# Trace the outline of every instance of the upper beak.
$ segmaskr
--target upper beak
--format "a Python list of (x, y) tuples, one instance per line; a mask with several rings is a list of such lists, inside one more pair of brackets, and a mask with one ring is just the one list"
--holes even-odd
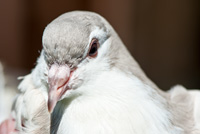
[(50, 113), (52, 112), (57, 102), (65, 92), (66, 91), (65, 86), (67, 83), (69, 79), (70, 75), (70, 69), (68, 65), (61, 65), (53, 64), (50, 69), (48, 73), (48, 82), (49, 86), (48, 101), (48, 109)]

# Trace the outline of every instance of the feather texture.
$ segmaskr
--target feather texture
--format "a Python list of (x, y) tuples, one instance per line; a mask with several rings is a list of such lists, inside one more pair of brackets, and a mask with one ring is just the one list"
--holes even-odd
[(16, 130), (21, 134), (45, 134), (50, 133), (50, 128), (49, 130), (50, 123), (50, 119), (49, 114), (47, 108), (46, 102), (43, 96), (39, 90), (33, 89), (27, 89), (27, 91), (26, 92), (21, 94), (17, 97), (13, 107), (12, 115), (13, 117), (16, 121)]
[[(30, 75), (25, 76), (18, 88), (21, 92), (17, 98), (13, 107), (13, 115), (17, 124), (16, 129), (21, 133), (30, 133), (34, 134), (38, 133), (65, 134), (157, 134), (200, 134), (200, 91), (187, 91), (183, 86), (175, 86), (169, 92), (164, 92), (157, 87), (145, 74), (135, 60), (129, 53), (125, 46), (111, 25), (102, 17), (96, 13), (79, 11), (75, 11), (61, 15), (53, 21), (45, 28), (43, 36), (43, 49), (40, 56), (37, 61), (37, 64)], [(48, 74), (53, 64), (58, 70), (60, 66), (69, 68), (71, 70), (66, 82), (61, 81), (65, 84), (55, 89), (55, 95), (59, 96), (59, 100), (53, 100), (49, 101), (49, 94), (52, 90), (49, 85), (54, 85), (60, 82), (58, 79), (54, 79), (54, 74), (50, 73), (54, 83), (50, 83)], [(98, 53), (96, 57), (88, 57), (92, 38), (98, 40), (99, 45), (98, 49)], [(53, 101), (58, 101), (50, 118), (46, 105)], [(55, 77), (59, 74), (54, 69)]]
[(7, 82), (10, 80), (7, 74), (4, 74), (4, 71), (3, 66), (0, 62), (0, 123), (7, 118), (9, 118), (13, 100), (16, 94), (17, 94), (17, 90), (15, 89), (13, 85), (8, 85), (11, 83)]

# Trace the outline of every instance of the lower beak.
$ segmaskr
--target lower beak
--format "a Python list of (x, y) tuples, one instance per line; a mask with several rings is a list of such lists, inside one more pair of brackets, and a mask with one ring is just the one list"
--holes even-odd
[(51, 113), (56, 105), (56, 104), (60, 99), (65, 92), (66, 90), (66, 88), (65, 88), (70, 76), (70, 69), (68, 65), (60, 65), (60, 66), (56, 64), (53, 64), (50, 69), (48, 75), (49, 90), (48, 97), (48, 109), (50, 113)]
[(63, 90), (61, 89), (57, 89), (57, 87), (51, 87), (50, 89), (49, 87), (48, 101), (48, 111), (51, 113), (59, 100), (61, 95), (62, 94), (57, 91), (58, 90)]

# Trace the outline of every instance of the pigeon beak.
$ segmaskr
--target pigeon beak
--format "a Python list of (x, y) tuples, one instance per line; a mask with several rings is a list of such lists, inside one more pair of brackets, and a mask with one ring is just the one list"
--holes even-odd
[(49, 86), (48, 101), (48, 109), (50, 113), (52, 112), (57, 102), (65, 92), (66, 91), (65, 86), (68, 82), (70, 75), (70, 69), (68, 65), (61, 65), (53, 64), (50, 69), (48, 73), (48, 82)]

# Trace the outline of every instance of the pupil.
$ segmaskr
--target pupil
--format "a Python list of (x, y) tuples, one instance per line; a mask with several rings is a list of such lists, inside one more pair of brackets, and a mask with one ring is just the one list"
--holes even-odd
[(89, 54), (92, 55), (97, 51), (97, 44), (93, 44)]

